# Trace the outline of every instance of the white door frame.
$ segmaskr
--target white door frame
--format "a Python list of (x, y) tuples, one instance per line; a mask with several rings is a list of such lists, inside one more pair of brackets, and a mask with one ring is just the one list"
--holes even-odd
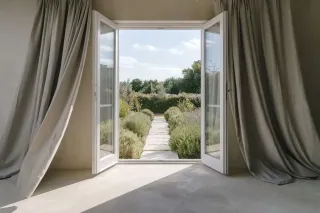
[[(222, 12), (222, 13), (210, 20), (204, 24), (202, 29), (201, 48), (201, 59), (203, 60), (201, 64), (201, 100), (203, 100), (201, 104), (201, 112), (202, 110), (201, 119), (201, 159), (204, 164), (214, 169), (223, 174), (228, 174), (227, 157), (227, 111), (226, 107), (227, 105), (227, 49), (228, 40), (227, 31), (227, 12)], [(220, 118), (224, 118), (220, 120), (220, 130), (222, 134), (220, 134), (220, 157), (219, 159), (206, 154), (206, 132), (205, 112), (206, 108), (205, 101), (205, 60), (205, 30), (220, 21), (220, 34), (223, 39), (220, 52), (221, 52), (221, 56), (222, 76), (220, 73)]]
[[(119, 156), (119, 149), (118, 145), (119, 137), (119, 115), (119, 96), (117, 88), (118, 88), (119, 77), (118, 73), (119, 65), (118, 51), (119, 36), (118, 29), (117, 25), (96, 11), (93, 11), (92, 20), (93, 25), (92, 30), (92, 49), (93, 59), (92, 63), (93, 77), (93, 118), (92, 153), (92, 171), (94, 175), (112, 166), (118, 162)], [(115, 40), (114, 73), (114, 77), (113, 81), (114, 85), (114, 98), (113, 102), (114, 108), (113, 121), (114, 119), (113, 128), (113, 145), (114, 153), (110, 155), (100, 158), (100, 88), (97, 86), (100, 85), (100, 46), (100, 25), (101, 21), (115, 30)]]
[[(120, 30), (158, 30), (156, 29), (163, 30), (192, 30), (192, 29), (201, 31), (206, 23), (209, 21), (205, 20), (179, 21), (171, 21), (165, 20), (151, 21), (129, 20), (115, 20), (111, 21), (107, 19), (105, 20), (110, 22), (108, 24), (112, 25)], [(124, 164), (131, 163), (136, 164), (138, 163), (145, 164), (180, 163), (200, 163), (202, 159), (190, 159), (168, 160), (150, 160), (122, 159), (118, 159), (118, 163)], [(117, 102), (116, 100), (117, 106), (117, 114), (119, 110), (119, 103), (119, 96), (117, 92)], [(117, 71), (117, 80), (116, 85), (119, 86), (119, 75)], [(93, 133), (98, 133), (95, 127)], [(118, 132), (116, 142), (119, 138), (119, 133)], [(119, 153), (119, 147), (117, 147), (117, 153)], [(92, 43), (97, 42), (95, 38)], [(117, 32), (117, 39), (119, 39), (118, 34)], [(96, 156), (94, 152), (92, 156)], [(94, 142), (96, 136), (94, 135)], [(100, 15), (104, 18), (101, 14), (97, 13)], [(93, 110), (96, 110), (95, 106)], [(117, 64), (118, 68), (120, 66)], [(93, 115), (96, 116), (96, 114)], [(92, 45), (95, 46), (97, 45)], [(202, 55), (201, 58), (202, 60)]]

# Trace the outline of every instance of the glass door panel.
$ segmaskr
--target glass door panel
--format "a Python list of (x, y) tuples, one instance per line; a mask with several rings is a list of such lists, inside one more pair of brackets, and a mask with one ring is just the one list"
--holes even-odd
[(95, 92), (94, 96), (95, 110), (94, 118), (95, 122), (93, 134), (94, 134), (93, 147), (93, 173), (96, 174), (108, 168), (113, 165), (118, 161), (117, 143), (118, 128), (116, 128), (118, 124), (117, 108), (118, 102), (117, 92), (118, 72), (117, 73), (118, 65), (118, 38), (117, 40), (118, 33), (116, 25), (112, 22), (94, 10), (93, 19), (93, 49), (94, 61), (93, 59), (94, 67), (94, 88)]
[(226, 168), (226, 113), (225, 109), (226, 103), (226, 70), (227, 66), (226, 53), (226, 44), (227, 40), (226, 33), (226, 11), (205, 24), (202, 33), (202, 101), (202, 115), (203, 119), (202, 128), (202, 136), (201, 140), (202, 146), (202, 162), (212, 168), (222, 173), (227, 173)]
[(113, 28), (101, 21), (100, 22), (100, 43), (99, 47), (100, 51), (100, 80), (99, 84), (100, 100), (100, 154), (100, 158), (104, 158), (104, 157), (114, 153), (114, 115), (114, 73), (115, 69), (114, 64), (115, 56), (115, 31)]

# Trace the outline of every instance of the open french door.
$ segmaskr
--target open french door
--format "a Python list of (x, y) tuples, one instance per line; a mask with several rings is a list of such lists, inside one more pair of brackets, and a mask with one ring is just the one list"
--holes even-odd
[(93, 155), (92, 170), (93, 174), (96, 174), (107, 169), (117, 163), (119, 154), (117, 141), (119, 136), (118, 129), (118, 105), (119, 99), (117, 90), (118, 86), (118, 62), (119, 58), (118, 43), (118, 30), (117, 25), (96, 11), (93, 11), (92, 46), (93, 44), (93, 67), (94, 95), (93, 136)]
[(202, 112), (201, 137), (201, 159), (204, 164), (223, 174), (227, 174), (227, 160), (226, 115), (226, 105), (227, 91), (226, 87), (227, 51), (227, 12), (223, 12), (209, 21), (203, 26), (202, 33), (202, 48), (201, 89), (201, 98), (202, 102), (201, 107)]

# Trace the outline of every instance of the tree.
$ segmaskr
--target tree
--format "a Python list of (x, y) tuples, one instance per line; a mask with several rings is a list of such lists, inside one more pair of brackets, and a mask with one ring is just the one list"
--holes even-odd
[(142, 85), (142, 87), (141, 92), (145, 94), (156, 93), (156, 88), (159, 83), (157, 80), (145, 80)]
[(173, 94), (179, 94), (181, 90), (181, 80), (183, 79), (179, 78), (176, 78), (173, 77), (166, 79), (163, 84), (165, 89), (166, 93)]
[(142, 88), (143, 84), (143, 82), (139, 79), (134, 79), (131, 81), (132, 89), (132, 90), (136, 92), (140, 92)]
[(132, 92), (132, 86), (129, 81), (130, 80), (126, 80), (128, 81), (120, 82), (120, 98), (127, 102), (128, 103), (130, 103), (130, 95)]
[(191, 68), (184, 69), (182, 72), (183, 76), (182, 83), (182, 92), (191, 93), (200, 93), (201, 91), (201, 63), (199, 59), (198, 61), (196, 61), (192, 64)]
[(165, 95), (166, 93), (163, 83), (159, 83), (155, 88), (155, 92), (160, 95)]

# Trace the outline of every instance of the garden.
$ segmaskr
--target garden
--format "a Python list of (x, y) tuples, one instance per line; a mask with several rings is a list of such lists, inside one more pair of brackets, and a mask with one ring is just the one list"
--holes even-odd
[[(170, 136), (169, 143), (170, 150), (178, 154), (179, 159), (199, 159), (201, 154), (201, 97), (200, 93), (201, 89), (201, 80), (200, 61), (197, 61), (189, 68), (182, 70), (182, 78), (169, 78), (162, 82), (155, 80), (146, 80), (134, 79), (131, 81), (120, 82), (120, 110), (119, 114), (120, 120), (120, 135), (119, 139), (120, 145), (120, 158), (125, 159), (140, 159), (153, 120), (155, 115), (163, 116), (168, 124), (168, 132)], [(219, 138), (219, 131), (216, 127), (209, 130), (206, 135), (210, 143), (214, 144), (218, 142)], [(108, 138), (108, 125), (106, 122), (103, 126), (105, 134), (101, 134)]]

